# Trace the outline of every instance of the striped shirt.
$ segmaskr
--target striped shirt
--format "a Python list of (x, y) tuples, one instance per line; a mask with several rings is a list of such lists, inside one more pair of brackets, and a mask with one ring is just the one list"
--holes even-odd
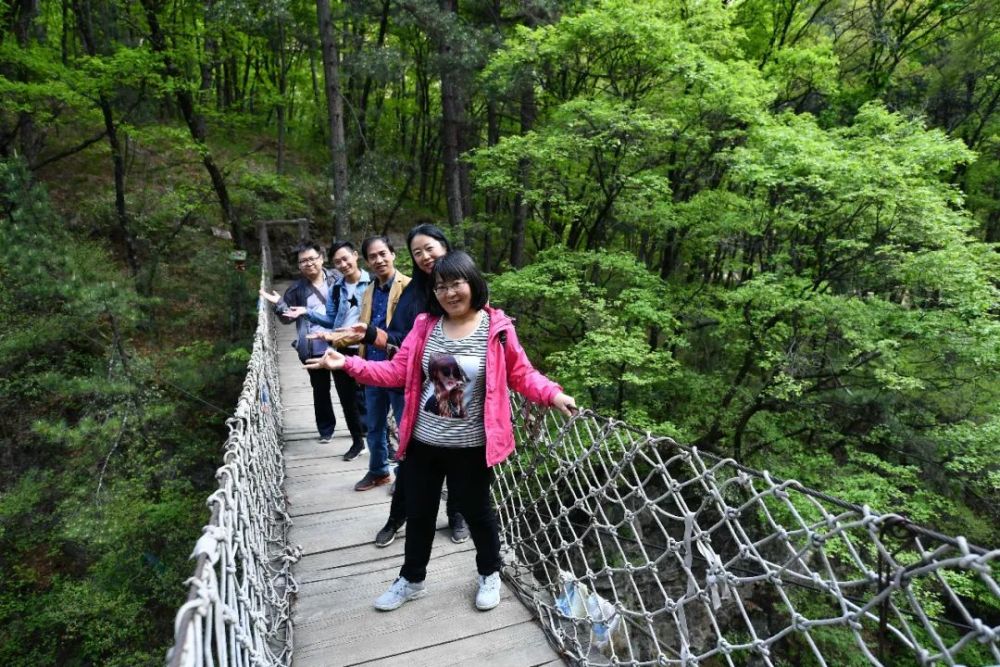
[(443, 317), (434, 327), (427, 341), (422, 358), (424, 378), (413, 436), (430, 445), (448, 447), (468, 447), (485, 446), (485, 430), (483, 416), (485, 397), (485, 367), (490, 314), (482, 310), (480, 320), (474, 331), (460, 339), (448, 339), (442, 329)]

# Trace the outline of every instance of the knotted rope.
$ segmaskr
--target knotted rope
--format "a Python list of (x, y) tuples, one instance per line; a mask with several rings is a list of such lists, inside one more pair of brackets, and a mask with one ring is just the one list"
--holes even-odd
[(987, 551), (913, 525), (898, 515), (877, 513), (674, 442), (586, 412), (570, 420), (516, 400), (518, 454), (499, 469), (495, 495), (507, 546), (505, 574), (520, 597), (536, 610), (555, 648), (576, 664), (651, 665), (839, 665), (861, 657), (870, 665), (1000, 665), (1000, 550)]
[(227, 419), (229, 431), (222, 466), (216, 472), (220, 487), (207, 499), (213, 513), (191, 556), (197, 560), (187, 602), (178, 611), (175, 621), (175, 643), (167, 658), (169, 667), (215, 666), (288, 666), (291, 662), (290, 596), (298, 589), (288, 570), (299, 557), (298, 549), (287, 545), (287, 533), (291, 521), (284, 508), (284, 472), (281, 442), (282, 416), (273, 324), (269, 308), (260, 307), (252, 354), (234, 418)]

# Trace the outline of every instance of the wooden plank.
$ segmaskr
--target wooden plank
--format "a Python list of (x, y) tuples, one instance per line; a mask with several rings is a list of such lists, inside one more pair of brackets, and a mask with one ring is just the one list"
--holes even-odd
[[(293, 517), (309, 514), (318, 514), (347, 509), (366, 508), (365, 519), (381, 523), (373, 528), (372, 535), (384, 524), (388, 517), (391, 498), (388, 494), (388, 485), (361, 492), (355, 491), (353, 487), (364, 473), (356, 471), (344, 471), (346, 472), (309, 478), (304, 483), (286, 478), (285, 487), (289, 497), (287, 509)], [(376, 505), (382, 508), (373, 511), (369, 509)]]
[(538, 627), (534, 621), (526, 621), (475, 636), (437, 644), (382, 659), (355, 664), (362, 665), (378, 665), (384, 667), (464, 667), (468, 665), (488, 665), (492, 667), (545, 667), (565, 664), (548, 644), (537, 643)]
[[(305, 555), (360, 545), (370, 545), (374, 551), (373, 540), (378, 530), (383, 527), (388, 516), (388, 497), (375, 491), (375, 497), (370, 490), (363, 495), (372, 499), (372, 504), (342, 510), (303, 514), (294, 518), (289, 537), (290, 541), (300, 544)], [(438, 521), (439, 530), (447, 527), (447, 519), (441, 511)]]
[(286, 473), (289, 481), (306, 482), (312, 479), (339, 473), (348, 473), (360, 477), (367, 468), (367, 461), (363, 456), (350, 462), (344, 461), (342, 454), (338, 451), (332, 451), (329, 446), (322, 449), (323, 454), (317, 457), (313, 457), (303, 460), (299, 459), (286, 462)]
[(348, 433), (338, 431), (334, 433), (330, 443), (324, 444), (318, 442), (318, 433), (313, 429), (307, 431), (299, 430), (291, 430), (286, 427), (284, 437), (285, 445), (283, 449), (285, 456), (293, 460), (304, 453), (311, 456), (324, 453), (338, 453), (343, 454), (349, 447), (352, 441)]
[[(310, 584), (357, 574), (382, 566), (398, 570), (403, 564), (404, 539), (405, 528), (390, 546), (383, 548), (374, 547), (372, 542), (306, 555), (297, 565), (296, 574), (297, 582)], [(435, 559), (451, 553), (468, 552), (474, 554), (474, 547), (470, 540), (457, 546), (450, 539), (450, 532), (445, 525), (439, 528), (432, 546), (431, 558)]]
[[(393, 612), (378, 612), (371, 604), (394, 580), (397, 568), (374, 565), (371, 570), (348, 577), (324, 581), (311, 586), (312, 594), (296, 603), (295, 640), (295, 666), (356, 664), (396, 656), (429, 646), (468, 638), (531, 620), (529, 612), (504, 586), (499, 607), (483, 613), (474, 608), (474, 599), (477, 588), (474, 558), (471, 553), (447, 554), (430, 562), (427, 581), (428, 596), (409, 602)], [(330, 632), (331, 626), (336, 626), (336, 632)], [(545, 643), (539, 631), (538, 640)], [(472, 641), (465, 648), (476, 646)]]

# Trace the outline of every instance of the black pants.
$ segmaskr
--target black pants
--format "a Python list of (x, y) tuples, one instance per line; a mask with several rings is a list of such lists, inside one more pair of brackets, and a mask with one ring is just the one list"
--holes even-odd
[[(358, 402), (358, 386), (355, 380), (343, 370), (332, 371), (335, 386), (349, 431), (355, 443), (361, 443), (365, 435), (366, 430), (360, 415), (361, 409)], [(351, 350), (343, 350), (343, 354), (350, 356), (357, 354)]]
[(399, 574), (415, 584), (424, 580), (434, 537), (442, 484), (447, 478), (449, 489), (449, 499), (454, 498), (455, 508), (466, 519), (476, 550), (477, 569), (480, 575), (487, 576), (500, 570), (501, 564), (498, 524), (489, 493), (494, 473), (485, 463), (485, 447), (463, 448), (434, 447), (413, 439), (409, 444), (406, 454), (406, 499), (407, 531), (405, 545), (405, 560)]
[(331, 371), (324, 369), (307, 369), (312, 387), (314, 411), (317, 429), (321, 437), (328, 437), (332, 435), (336, 425), (336, 421), (330, 391), (330, 381)]
[[(395, 471), (395, 485), (390, 507), (390, 511), (388, 520), (398, 526), (402, 526), (406, 521), (406, 506), (405, 497), (407, 458), (400, 462)], [(453, 495), (449, 492), (446, 502), (446, 512), (450, 524), (457, 511)]]
[[(359, 442), (364, 438), (365, 432), (360, 415), (357, 399), (357, 382), (344, 371), (331, 371), (324, 369), (308, 370), (313, 393), (314, 412), (318, 431), (321, 437), (332, 436), (336, 426), (336, 419), (330, 393), (330, 380), (331, 374), (342, 408), (349, 432), (355, 442)], [(344, 354), (353, 353), (349, 351)]]

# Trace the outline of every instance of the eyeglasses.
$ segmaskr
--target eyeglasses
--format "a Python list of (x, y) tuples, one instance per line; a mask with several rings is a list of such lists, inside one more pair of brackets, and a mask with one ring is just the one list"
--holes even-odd
[(447, 284), (443, 283), (438, 284), (433, 288), (433, 292), (437, 295), (443, 295), (449, 292), (457, 292), (464, 285), (468, 284), (468, 281), (464, 279), (459, 279)]
[(304, 258), (298, 261), (298, 266), (304, 266), (314, 264), (322, 259), (320, 256), (315, 256), (310, 258)]

